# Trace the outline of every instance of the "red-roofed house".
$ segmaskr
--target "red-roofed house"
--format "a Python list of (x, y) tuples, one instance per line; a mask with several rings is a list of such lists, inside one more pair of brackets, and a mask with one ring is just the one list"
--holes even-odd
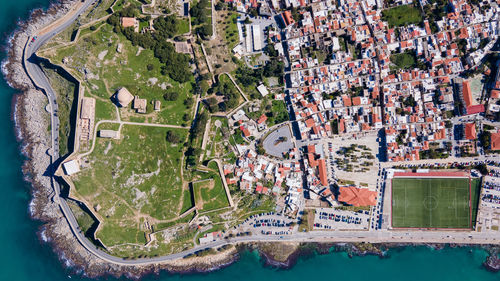
[(476, 129), (475, 123), (471, 122), (473, 123), (466, 123), (465, 126), (465, 138), (468, 140), (474, 140), (477, 138)]
[(466, 108), (466, 114), (469, 115), (481, 113), (485, 112), (485, 109), (484, 104), (477, 104), (479, 105), (475, 105), (467, 107)]
[(340, 193), (338, 199), (340, 201), (353, 206), (375, 206), (376, 204), (377, 192), (364, 188), (357, 188), (353, 186), (347, 187), (340, 187)]
[(490, 98), (496, 99), (500, 98), (500, 91), (498, 90), (492, 90), (490, 96)]
[(315, 122), (314, 121), (312, 118), (310, 118), (305, 121), (306, 125), (306, 127), (310, 128), (313, 127)]
[(246, 137), (249, 137), (251, 134), (249, 130), (243, 126), (240, 126), (240, 130), (244, 133), (242, 134)]
[(466, 80), (462, 84), (463, 88), (462, 92), (462, 96), (464, 101), (465, 107), (469, 107), (469, 106), (473, 105), (473, 100), (470, 86), (470, 82)]
[(131, 17), (122, 17), (121, 19), (121, 23), (122, 27), (126, 28), (131, 27), (133, 27), (136, 32), (138, 31), (139, 25), (138, 21), (135, 18)]
[(361, 97), (356, 97), (352, 98), (352, 104), (355, 106), (361, 105)]
[(263, 114), (258, 118), (257, 123), (258, 125), (259, 123), (259, 125), (263, 123), (267, 120), (267, 116), (264, 114)]
[(491, 150), (500, 150), (500, 132), (495, 132), (497, 133), (492, 133), (490, 138), (490, 142)]
[(319, 175), (320, 180), (322, 185), (324, 186), (328, 186), (327, 172), (326, 168), (326, 164), (325, 159), (321, 158), (323, 159), (319, 159), (318, 163)]

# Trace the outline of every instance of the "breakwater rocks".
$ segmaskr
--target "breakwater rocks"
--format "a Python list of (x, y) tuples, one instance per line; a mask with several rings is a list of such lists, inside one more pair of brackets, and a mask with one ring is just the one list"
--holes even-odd
[(488, 271), (495, 272), (499, 272), (500, 270), (500, 259), (497, 254), (496, 255), (492, 255), (488, 256), (486, 260), (483, 264), (483, 265)]
[(312, 242), (304, 243), (288, 243), (282, 242), (280, 243), (254, 243), (243, 245), (239, 247), (240, 251), (244, 250), (257, 251), (262, 259), (265, 266), (275, 267), (282, 269), (288, 269), (294, 266), (297, 262), (299, 258), (307, 258), (316, 255), (327, 254), (333, 252), (346, 252), (349, 257), (370, 255), (382, 258), (389, 258), (388, 249), (401, 249), (408, 247), (426, 246), (435, 250), (441, 250), (447, 247), (457, 247), (480, 248), (488, 251), (489, 255), (483, 264), (484, 269), (494, 272), (500, 272), (500, 259), (498, 254), (500, 250), (497, 245), (488, 245), (484, 246), (461, 244), (422, 244), (400, 243), (378, 243), (374, 244), (370, 243), (316, 243)]
[(297, 262), (299, 258), (306, 258), (311, 257), (317, 254), (327, 254), (333, 252), (347, 252), (349, 256), (356, 256), (375, 255), (381, 257), (385, 257), (385, 253), (388, 248), (387, 244), (354, 243), (318, 243), (312, 242), (302, 243), (282, 242), (252, 243), (239, 246), (239, 250), (259, 251), (258, 252), (263, 261), (265, 266), (274, 267), (284, 269), (288, 269), (294, 266)]

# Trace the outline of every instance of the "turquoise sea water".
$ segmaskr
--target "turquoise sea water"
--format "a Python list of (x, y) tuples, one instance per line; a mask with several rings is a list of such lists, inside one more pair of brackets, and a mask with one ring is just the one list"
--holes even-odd
[[(310, 280), (314, 278), (321, 280), (365, 280), (369, 277), (371, 281), (410, 280), (437, 280), (441, 281), (454, 280), (500, 280), (500, 274), (489, 273), (480, 266), (487, 254), (482, 250), (465, 248), (436, 251), (424, 247), (391, 250), (388, 258), (381, 259), (374, 256), (349, 258), (343, 253), (334, 253), (301, 259), (296, 266), (289, 270), (279, 270), (263, 267), (262, 263), (254, 253), (245, 253), (239, 262), (225, 269), (208, 274), (174, 275), (163, 273), (158, 276), (147, 276), (144, 280), (259, 280), (263, 281), (272, 280)], [(5, 81), (0, 80), (0, 145), (3, 149), (0, 154), (0, 215), (1, 219), (0, 234), (0, 280), (33, 281), (88, 280), (79, 275), (68, 277), (71, 271), (63, 266), (49, 246), (40, 242), (36, 234), (41, 223), (30, 220), (28, 212), (29, 196), (29, 187), (22, 179), (21, 167), (22, 161), (11, 118), (11, 100), (15, 91), (9, 88)], [(17, 20), (26, 18), (30, 9), (47, 6), (49, 1), (31, 0), (0, 0), (0, 33), (4, 42), (15, 27)]]

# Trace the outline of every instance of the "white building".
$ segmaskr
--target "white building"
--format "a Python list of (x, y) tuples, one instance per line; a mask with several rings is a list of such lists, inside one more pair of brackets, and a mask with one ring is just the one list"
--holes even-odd
[(252, 25), (252, 31), (253, 43), (253, 47), (254, 51), (259, 51), (263, 48), (262, 35), (261, 36), (262, 31), (260, 25)]
[(264, 97), (269, 94), (269, 91), (267, 89), (264, 84), (260, 84), (257, 88), (258, 92)]
[(71, 175), (79, 172), (80, 170), (80, 166), (78, 160), (72, 160), (63, 164), (63, 166), (64, 170), (67, 175)]

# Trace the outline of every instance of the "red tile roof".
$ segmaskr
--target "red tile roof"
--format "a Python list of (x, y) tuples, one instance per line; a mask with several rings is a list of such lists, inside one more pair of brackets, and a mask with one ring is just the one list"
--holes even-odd
[(249, 137), (251, 135), (249, 130), (243, 126), (240, 126), (240, 129), (243, 133), (245, 137)]
[(260, 124), (266, 121), (267, 120), (267, 116), (264, 114), (262, 114), (257, 121), (257, 124)]
[(377, 192), (364, 188), (357, 188), (353, 186), (347, 187), (340, 187), (340, 193), (338, 199), (339, 201), (344, 202), (350, 205), (357, 206), (372, 206), (376, 205)]
[(470, 82), (468, 81), (464, 81), (463, 84), (463, 90), (462, 94), (466, 108), (472, 105), (473, 101), (470, 85)]
[(467, 140), (474, 140), (477, 138), (476, 129), (475, 123), (466, 123), (465, 126), (465, 136)]
[(490, 140), (491, 146), (491, 150), (500, 150), (500, 132), (496, 132), (498, 133), (492, 133), (491, 136)]
[(328, 186), (327, 172), (326, 167), (325, 159), (319, 159), (318, 163), (319, 175), (320, 180), (322, 185), (324, 186)]
[(136, 19), (131, 17), (122, 17), (121, 20), (121, 24), (124, 28), (129, 27), (134, 27), (136, 22)]
[(305, 122), (307, 127), (309, 128), (314, 126), (314, 120), (311, 118), (307, 119)]
[(495, 99), (500, 98), (500, 91), (498, 90), (492, 90), (491, 93), (490, 98), (494, 98)]
[(485, 112), (485, 108), (483, 104), (478, 104), (480, 105), (475, 105), (466, 107), (466, 111), (467, 115), (475, 114), (480, 113), (481, 113)]

